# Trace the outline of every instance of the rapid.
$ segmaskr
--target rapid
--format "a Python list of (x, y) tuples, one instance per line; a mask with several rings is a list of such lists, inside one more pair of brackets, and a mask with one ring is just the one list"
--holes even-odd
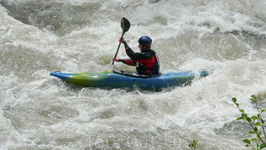
[[(189, 149), (188, 145), (194, 140), (198, 140), (197, 150), (245, 150), (245, 144), (241, 141), (248, 136), (249, 127), (244, 123), (236, 120), (241, 114), (231, 100), (233, 97), (237, 98), (241, 108), (251, 115), (256, 114), (256, 110), (250, 100), (250, 95), (256, 95), (260, 100), (260, 106), (266, 108), (266, 0), (113, 0), (0, 0), (0, 149), (12, 150), (49, 149), (63, 150), (68, 149), (174, 149)], [(119, 24), (123, 16), (131, 22), (131, 29), (123, 36), (134, 51), (139, 51), (137, 39), (145, 34), (153, 39), (152, 49), (156, 51), (160, 58), (162, 73), (181, 70), (212, 70), (209, 76), (199, 79), (194, 79), (191, 85), (174, 87), (160, 91), (142, 91), (138, 89), (112, 89), (84, 88), (67, 84), (49, 75), (51, 71), (59, 70), (63, 72), (75, 73), (82, 72), (101, 72), (114, 69), (131, 70), (136, 69), (118, 62), (111, 66), (111, 61), (115, 54), (122, 31)], [(117, 58), (128, 58), (122, 45)]]

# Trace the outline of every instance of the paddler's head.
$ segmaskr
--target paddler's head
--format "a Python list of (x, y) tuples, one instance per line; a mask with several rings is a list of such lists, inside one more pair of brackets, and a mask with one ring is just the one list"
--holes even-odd
[(140, 49), (140, 51), (146, 51), (150, 49), (152, 43), (152, 39), (150, 37), (146, 36), (142, 36), (138, 41), (139, 42), (139, 46), (138, 46)]

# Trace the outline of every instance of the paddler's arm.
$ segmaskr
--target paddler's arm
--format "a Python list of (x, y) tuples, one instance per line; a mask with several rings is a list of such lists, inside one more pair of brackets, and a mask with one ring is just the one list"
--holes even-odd
[(126, 59), (119, 59), (115, 58), (117, 59), (112, 59), (114, 60), (112, 61), (121, 62), (128, 65), (132, 66), (136, 66), (136, 62), (132, 60)]
[(144, 58), (142, 54), (137, 52), (135, 52), (128, 46), (127, 42), (123, 40), (122, 43), (124, 44), (125, 48), (125, 50), (128, 56), (133, 60), (141, 60), (146, 59), (148, 58)]
[[(129, 47), (127, 43), (124, 39), (124, 38), (121, 39), (120, 37), (119, 42), (124, 44), (127, 55), (131, 58), (131, 60), (127, 59), (123, 59), (119, 62), (123, 62), (125, 64), (132, 66), (136, 66), (136, 61), (133, 61), (138, 59), (134, 59), (138, 57), (134, 57), (137, 55), (142, 54), (140, 53), (136, 53)], [(134, 56), (132, 55), (136, 55)]]
[(125, 48), (125, 50), (131, 49), (130, 48), (124, 39), (124, 38), (121, 39), (120, 37), (119, 42), (124, 44)]
[(152, 59), (152, 54), (150, 53), (143, 53), (135, 52), (128, 46), (127, 42), (123, 39), (121, 40), (120, 38), (119, 42), (123, 43), (125, 47), (125, 50), (128, 56), (134, 61), (139, 60), (143, 60)]

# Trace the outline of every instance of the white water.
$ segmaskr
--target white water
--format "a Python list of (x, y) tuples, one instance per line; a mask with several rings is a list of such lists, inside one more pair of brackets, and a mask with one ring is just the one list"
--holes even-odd
[[(212, 149), (237, 150), (246, 149), (242, 140), (248, 137), (247, 132), (249, 128), (245, 124), (234, 120), (241, 114), (231, 100), (235, 96), (241, 105), (251, 116), (256, 112), (250, 101), (250, 95), (256, 95), (262, 100), (261, 105), (265, 107), (266, 83), (266, 36), (266, 0), (190, 0), (186, 1), (176, 0), (101, 0), (97, 1), (67, 0), (49, 0), (45, 1), (29, 0), (2, 0), (0, 8), (0, 133), (0, 149), (189, 149), (187, 145), (194, 140), (198, 140), (197, 149)], [(208, 77), (195, 80), (190, 86), (167, 89), (160, 92), (118, 89), (111, 90), (88, 88), (81, 88), (69, 85), (49, 76), (50, 71), (59, 70), (66, 72), (100, 72), (112, 69), (111, 61), (117, 49), (118, 40), (121, 35), (120, 21), (122, 17), (126, 17), (131, 23), (131, 29), (125, 34), (125, 38), (134, 50), (138, 52), (137, 41), (140, 36), (147, 35), (153, 39), (152, 48), (159, 54), (161, 62), (161, 71), (166, 72), (170, 70), (196, 70), (217, 68)], [(135, 70), (117, 62), (114, 67), (126, 70)], [(119, 51), (118, 58), (127, 58), (123, 47)]]

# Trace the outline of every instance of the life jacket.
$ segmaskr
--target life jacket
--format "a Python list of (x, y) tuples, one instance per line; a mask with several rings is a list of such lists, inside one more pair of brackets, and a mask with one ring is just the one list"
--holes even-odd
[[(150, 67), (146, 67), (143, 63), (137, 62), (136, 67), (136, 71), (137, 69), (138, 74), (159, 74), (160, 62), (157, 54), (153, 55), (154, 58), (155, 56), (155, 63)], [(148, 59), (147, 61), (149, 61)]]

